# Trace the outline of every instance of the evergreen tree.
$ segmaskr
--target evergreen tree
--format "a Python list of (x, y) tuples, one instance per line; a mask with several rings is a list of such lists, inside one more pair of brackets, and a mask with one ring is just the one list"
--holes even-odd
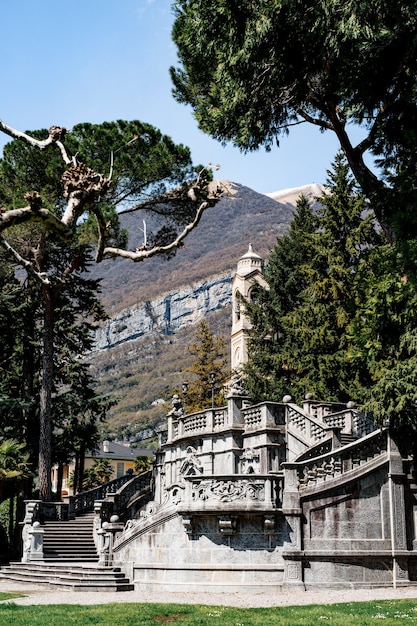
[(366, 359), (357, 352), (354, 359), (352, 348), (352, 322), (357, 319), (362, 290), (360, 286), (364, 279), (370, 258), (382, 240), (375, 227), (374, 217), (363, 197), (359, 194), (344, 158), (339, 154), (336, 159), (318, 208), (314, 212), (304, 198), (300, 199), (288, 236), (278, 239), (265, 273), (269, 289), (258, 288), (258, 302), (246, 305), (253, 327), (249, 343), (249, 362), (245, 369), (247, 377), (246, 385), (254, 399), (280, 399), (288, 393), (300, 400), (308, 392), (322, 399), (344, 401), (351, 399), (360, 400), (366, 396), (365, 387), (372, 382)]
[[(362, 191), (371, 202), (381, 226), (390, 237), (413, 239), (417, 236), (415, 156), (417, 138), (416, 129), (417, 42), (416, 35), (417, 7), (413, 0), (400, 0), (392, 4), (381, 0), (347, 0), (343, 2), (306, 0), (302, 2), (294, 0), (243, 0), (227, 3), (220, 0), (178, 0), (175, 4), (176, 19), (173, 29), (173, 39), (177, 46), (180, 67), (171, 70), (177, 99), (192, 106), (200, 128), (222, 142), (230, 141), (244, 150), (255, 150), (263, 145), (269, 150), (275, 145), (280, 135), (290, 132), (293, 125), (307, 123), (335, 134)], [(375, 170), (365, 157), (370, 152), (388, 165), (393, 165), (389, 185), (382, 170)], [(364, 135), (355, 144), (354, 125), (360, 125)]]
[(373, 249), (380, 241), (373, 213), (369, 210), (364, 198), (359, 194), (346, 162), (339, 154), (334, 163), (333, 170), (329, 172), (325, 192), (320, 199), (321, 204), (316, 213), (316, 230), (309, 236), (311, 250), (308, 262), (302, 265), (301, 272), (306, 286), (300, 294), (300, 301), (287, 315), (285, 321), (295, 339), (289, 347), (288, 357), (290, 365), (297, 370), (298, 380), (297, 385), (302, 395), (310, 392), (319, 398), (337, 401), (360, 399), (363, 395), (363, 387), (369, 382), (366, 365), (357, 359), (354, 369), (349, 358), (349, 325), (355, 317), (358, 304), (358, 281)]
[(299, 303), (299, 295), (306, 285), (305, 280), (301, 273), (301, 266), (306, 263), (311, 251), (309, 236), (315, 229), (316, 220), (311, 206), (304, 195), (298, 199), (288, 234), (279, 238), (271, 252), (263, 274), (269, 286), (265, 288), (258, 284), (253, 287), (254, 298), (249, 302), (241, 302), (250, 319), (252, 328), (248, 338), (248, 362), (245, 366), (245, 388), (254, 401), (270, 400), (281, 401), (283, 396), (288, 393), (295, 394), (294, 384), (297, 379), (297, 368), (289, 365), (288, 355), (289, 347), (293, 345), (294, 337), (284, 322), (284, 317)]
[(211, 406), (212, 398), (212, 393), (214, 393), (214, 401), (216, 406), (223, 404), (224, 398), (221, 386), (227, 376), (226, 370), (225, 343), (220, 337), (215, 338), (207, 323), (203, 320), (200, 324), (196, 332), (195, 339), (187, 350), (194, 358), (192, 365), (184, 371), (191, 372), (194, 376), (189, 385), (187, 397), (187, 412), (192, 412), (202, 410)]
[(353, 368), (357, 368), (357, 362), (365, 362), (369, 372), (370, 383), (365, 390), (364, 407), (374, 418), (377, 424), (390, 426), (391, 432), (400, 446), (404, 454), (412, 454), (417, 459), (417, 294), (415, 282), (405, 273), (404, 268), (408, 263), (395, 247), (387, 244), (373, 250), (358, 282), (358, 306), (356, 315), (350, 326), (351, 336), (351, 352)]

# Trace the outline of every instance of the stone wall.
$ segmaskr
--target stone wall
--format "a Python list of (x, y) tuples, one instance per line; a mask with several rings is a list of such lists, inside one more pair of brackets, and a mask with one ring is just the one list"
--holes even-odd
[(240, 514), (235, 527), (225, 530), (219, 522), (219, 516), (204, 515), (196, 519), (193, 534), (187, 534), (180, 516), (169, 517), (159, 525), (155, 525), (146, 534), (146, 541), (142, 536), (117, 552), (117, 561), (124, 564), (132, 560), (131, 573), (137, 590), (150, 590), (154, 589), (171, 590), (178, 588), (193, 590), (209, 589), (213, 591), (252, 591), (259, 592), (267, 588), (279, 590), (283, 584), (284, 572), (284, 563), (281, 555), (283, 542), (286, 538), (284, 519), (276, 528), (274, 534), (266, 534), (263, 516)]

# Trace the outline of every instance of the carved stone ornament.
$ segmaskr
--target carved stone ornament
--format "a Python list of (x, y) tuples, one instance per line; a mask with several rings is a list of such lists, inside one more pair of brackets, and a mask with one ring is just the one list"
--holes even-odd
[(243, 388), (242, 383), (242, 377), (237, 374), (235, 374), (230, 384), (228, 397), (241, 396), (246, 396), (247, 394), (246, 390)]
[(193, 485), (192, 498), (194, 501), (201, 500), (205, 501), (210, 500), (225, 502), (230, 502), (238, 500), (251, 500), (264, 501), (265, 497), (264, 485), (263, 482), (255, 482), (247, 480), (227, 481), (229, 480), (218, 480), (214, 481), (208, 480), (203, 480)]
[(202, 474), (203, 470), (201, 466), (201, 462), (196, 454), (196, 450), (190, 445), (187, 449), (187, 457), (182, 463), (180, 469), (180, 473), (183, 475), (188, 476)]
[(184, 411), (181, 399), (178, 395), (174, 395), (172, 399), (171, 404), (172, 408), (171, 409), (167, 415), (167, 417), (174, 417), (178, 418), (183, 416), (184, 415)]

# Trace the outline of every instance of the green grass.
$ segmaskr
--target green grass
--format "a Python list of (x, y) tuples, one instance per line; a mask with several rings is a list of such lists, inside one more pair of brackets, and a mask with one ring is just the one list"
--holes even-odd
[(24, 595), (25, 594), (19, 593), (14, 593), (4, 592), (0, 592), (0, 601), (4, 601), (16, 598), (23, 597)]
[(417, 623), (417, 600), (382, 601), (328, 605), (315, 605), (295, 607), (284, 607), (245, 609), (229, 607), (217, 607), (197, 605), (151, 604), (126, 603), (88, 606), (68, 605), (19, 606), (11, 601), (0, 605), (0, 623), (9, 626), (55, 626), (63, 624), (67, 626), (86, 626), (90, 625), (113, 626), (135, 626), (157, 624), (166, 624), (202, 626), (267, 626), (271, 625), (294, 626), (317, 626), (321, 625), (344, 626), (358, 625), (363, 626), (375, 626), (379, 624), (386, 626)]

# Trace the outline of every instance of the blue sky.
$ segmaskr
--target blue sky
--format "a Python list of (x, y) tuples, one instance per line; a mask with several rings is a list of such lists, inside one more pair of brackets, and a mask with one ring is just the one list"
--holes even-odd
[[(171, 94), (172, 87), (168, 71), (169, 67), (176, 64), (176, 49), (170, 37), (173, 18), (170, 0), (72, 0), (68, 3), (57, 0), (15, 0), (2, 3), (0, 52), (2, 61), (2, 90), (0, 116), (6, 123), (21, 130), (47, 128), (53, 124), (70, 127), (80, 122), (98, 123), (118, 119), (136, 119), (153, 124), (175, 141), (189, 146), (195, 163), (219, 163), (221, 167), (218, 176), (246, 185), (259, 192), (270, 192), (314, 182), (322, 184), (339, 146), (331, 133), (321, 134), (318, 129), (305, 125), (295, 127), (288, 138), (282, 138), (280, 147), (267, 154), (264, 150), (246, 155), (231, 146), (224, 147), (199, 131), (190, 108), (176, 103)], [(5, 144), (0, 136), (0, 146)]]

